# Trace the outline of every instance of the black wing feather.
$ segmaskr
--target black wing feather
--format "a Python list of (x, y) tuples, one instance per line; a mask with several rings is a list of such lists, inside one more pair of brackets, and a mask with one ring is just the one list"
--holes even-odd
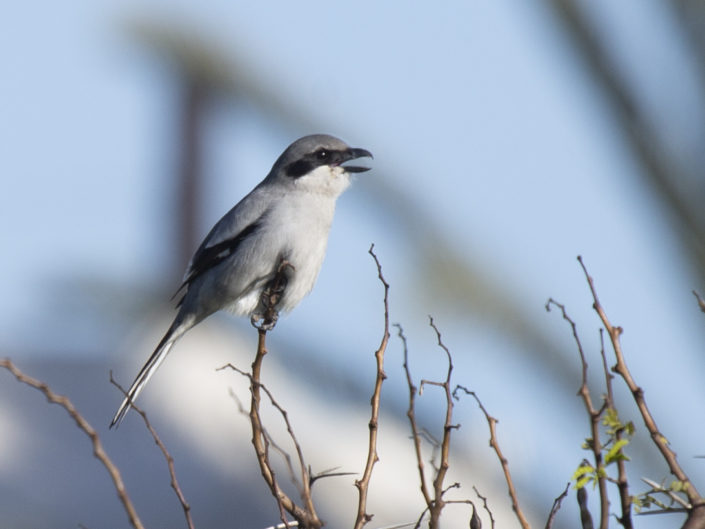
[[(216, 266), (235, 252), (242, 242), (254, 233), (260, 225), (260, 218), (246, 227), (234, 237), (222, 241), (214, 245), (200, 248), (195, 254), (190, 267), (188, 275), (173, 296), (174, 297), (183, 289), (187, 287), (207, 271)], [(177, 308), (183, 301), (183, 297), (177, 302)]]

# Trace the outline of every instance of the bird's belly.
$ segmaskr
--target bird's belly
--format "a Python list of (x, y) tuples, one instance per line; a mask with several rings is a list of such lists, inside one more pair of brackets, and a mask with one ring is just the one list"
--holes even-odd
[(315, 238), (315, 244), (300, 245), (296, 248), (290, 248), (285, 256), (286, 259), (293, 268), (293, 272), (290, 277), (279, 306), (280, 310), (289, 311), (293, 309), (312, 289), (315, 283), (321, 267), (325, 254), (327, 242), (327, 237)]
[[(315, 231), (321, 230), (321, 226), (308, 226), (304, 232), (300, 231), (304, 226), (294, 226), (284, 229), (280, 229), (259, 240), (258, 247), (251, 247), (250, 255), (246, 260), (251, 266), (229, 266), (231, 273), (225, 282), (216, 287), (219, 291), (214, 297), (220, 298), (222, 308), (236, 315), (251, 315), (258, 310), (263, 289), (274, 278), (283, 258), (293, 268), (286, 273), (288, 281), (280, 301), (277, 307), (277, 311), (290, 311), (312, 290), (321, 267), (327, 246), (327, 230), (322, 234)], [(260, 266), (252, 268), (252, 262), (257, 262)], [(301, 237), (301, 233), (307, 233), (307, 237)]]

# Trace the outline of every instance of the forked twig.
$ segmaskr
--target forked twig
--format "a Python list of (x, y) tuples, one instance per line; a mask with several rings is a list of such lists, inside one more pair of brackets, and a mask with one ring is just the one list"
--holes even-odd
[(449, 350), (443, 342), (441, 334), (432, 317), (429, 316), (429, 324), (436, 334), (438, 346), (445, 352), (448, 365), (445, 380), (441, 383), (421, 380), (421, 387), (424, 383), (441, 386), (444, 390), (446, 401), (446, 412), (444, 424), (443, 437), (441, 444), (441, 452), (440, 465), (433, 482), (434, 492), (433, 503), (429, 506), (430, 518), (430, 527), (438, 527), (438, 523), (442, 511), (446, 502), (443, 498), (443, 483), (449, 467), (449, 462), (451, 435), (452, 430), (459, 427), (452, 423), (453, 399), (451, 392), (451, 377), (453, 369), (452, 357)]
[[(170, 453), (154, 428), (151, 424), (146, 414), (143, 410), (133, 403), (131, 408), (141, 416), (148, 430), (165, 458), (167, 462), (170, 478), (170, 484), (176, 495), (181, 505), (189, 529), (194, 529), (194, 525), (190, 512), (191, 508), (184, 495), (180, 487), (175, 471), (174, 460)], [(110, 370), (110, 383), (114, 385), (125, 397), (127, 393), (121, 385), (115, 380)]]
[[(617, 461), (618, 474), (617, 483), (622, 513), (618, 520), (622, 525), (624, 529), (633, 529), (632, 512), (632, 498), (629, 492), (629, 486), (626, 468), (625, 458), (618, 456)], [(612, 381), (614, 377), (610, 372), (607, 361), (604, 344), (604, 329), (600, 327), (600, 351), (605, 379), (606, 389), (607, 389), (606, 402), (609, 408), (616, 410), (612, 386)], [(623, 428), (619, 428), (615, 433), (615, 443), (620, 443), (623, 435)]]
[(676, 455), (669, 447), (666, 437), (660, 432), (652, 415), (645, 401), (643, 389), (636, 384), (627, 366), (622, 349), (620, 339), (622, 332), (622, 328), (611, 324), (598, 298), (593, 279), (589, 274), (581, 256), (577, 257), (582, 268), (593, 298), (593, 307), (601, 320), (611, 342), (616, 359), (616, 365), (612, 368), (624, 381), (631, 392), (635, 402), (653, 442), (661, 453), (671, 472), (684, 486), (684, 491), (692, 506), (683, 529), (689, 529), (697, 527), (705, 527), (705, 501), (678, 462)]
[(582, 371), (581, 384), (577, 394), (582, 398), (588, 416), (591, 436), (589, 442), (594, 461), (594, 467), (596, 471), (600, 502), (600, 529), (607, 529), (609, 522), (609, 509), (610, 505), (606, 477), (604, 470), (602, 451), (603, 447), (600, 435), (600, 419), (608, 404), (608, 400), (604, 401), (602, 406), (598, 409), (594, 407), (588, 385), (588, 365), (582, 344), (579, 337), (576, 324), (568, 315), (564, 305), (551, 298), (550, 297), (545, 306), (546, 310), (550, 311), (552, 306), (557, 307), (561, 312), (563, 318), (570, 325), (573, 337), (579, 353)]
[[(323, 525), (315, 510), (310, 492), (310, 484), (308, 479), (303, 479), (303, 488), (302, 499), (304, 507), (297, 505), (279, 486), (269, 459), (269, 441), (262, 424), (260, 415), (261, 389), (265, 391), (272, 400), (271, 395), (261, 383), (261, 370), (263, 359), (267, 352), (266, 347), (266, 329), (258, 327), (258, 344), (256, 356), (253, 362), (251, 374), (246, 374), (233, 366), (237, 371), (246, 375), (250, 380), (251, 404), (249, 413), (252, 427), (252, 441), (263, 478), (277, 502), (285, 525), (289, 524), (282, 511), (288, 512), (297, 521), (299, 526), (308, 529), (318, 529)], [(303, 457), (299, 454), (301, 463)], [(289, 435), (293, 435), (291, 429)]]
[(389, 338), (389, 321), (388, 300), (389, 286), (383, 275), (381, 265), (374, 251), (374, 244), (372, 244), (368, 252), (374, 260), (378, 271), (378, 277), (384, 288), (384, 333), (379, 348), (375, 351), (376, 367), (377, 365), (375, 384), (371, 400), (371, 417), (369, 423), (369, 436), (367, 461), (361, 479), (354, 481), (358, 491), (358, 508), (354, 528), (360, 529), (372, 519), (372, 515), (366, 512), (367, 500), (369, 485), (374, 465), (379, 459), (376, 448), (377, 444), (379, 410), (381, 399), (381, 391), (383, 382), (386, 378), (384, 371), (384, 356)]
[(106, 453), (96, 431), (77, 410), (73, 404), (67, 397), (54, 393), (47, 384), (25, 374), (8, 359), (0, 359), (0, 367), (6, 369), (19, 381), (42, 392), (49, 402), (57, 404), (64, 409), (75, 422), (80, 430), (84, 432), (90, 439), (92, 443), (94, 456), (101, 462), (108, 472), (112, 480), (119, 498), (126, 512), (131, 525), (136, 529), (145, 529), (128, 495), (119, 470)]
[(472, 396), (485, 416), (489, 427), (490, 435), (490, 439), (489, 444), (494, 450), (500, 462), (508, 488), (508, 492), (512, 503), (512, 507), (522, 528), (525, 529), (530, 529), (530, 525), (519, 504), (518, 497), (509, 468), (508, 461), (502, 452), (497, 439), (496, 430), (497, 419), (489, 414), (475, 392), (468, 389), (462, 386), (458, 385), (453, 392), (457, 399), (457, 392), (462, 391), (466, 394)]
[[(294, 432), (286, 410), (280, 405), (266, 385), (260, 382), (259, 386), (264, 391), (273, 407), (280, 413), (284, 422), (289, 436), (294, 446), (299, 464), (299, 469), (300, 477), (296, 478), (290, 455), (275, 442), (264, 427), (262, 431), (269, 443), (275, 450), (281, 454), (285, 461), (293, 482), (300, 492), (302, 501), (306, 502), (306, 498), (311, 496), (310, 484), (312, 483), (304, 458), (302, 449)], [(253, 379), (253, 375), (229, 363), (217, 369), (218, 371), (228, 368), (235, 371), (241, 375), (248, 378), (252, 385)]]
[(554, 519), (560, 508), (563, 500), (567, 496), (570, 485), (569, 481), (561, 494), (555, 499), (549, 514), (546, 525), (545, 524), (545, 529), (551, 529)]
[(426, 482), (423, 459), (421, 451), (421, 441), (419, 429), (417, 425), (415, 414), (415, 401), (417, 390), (411, 375), (408, 359), (408, 344), (401, 325), (395, 324), (397, 328), (399, 337), (403, 345), (403, 367), (405, 371), (409, 393), (409, 406), (407, 412), (407, 416), (409, 420), (413, 440), (420, 483), (420, 488), (426, 505), (429, 506), (432, 501)]

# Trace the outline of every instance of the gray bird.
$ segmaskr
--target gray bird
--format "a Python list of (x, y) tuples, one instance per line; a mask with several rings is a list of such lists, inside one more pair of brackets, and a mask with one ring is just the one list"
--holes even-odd
[(370, 168), (341, 164), (362, 157), (373, 157), (368, 150), (350, 147), (337, 138), (327, 135), (310, 135), (297, 140), (282, 153), (267, 176), (214, 226), (196, 251), (187, 268), (183, 282), (177, 293), (185, 291), (177, 305), (178, 313), (168, 330), (138, 374), (111, 423), (111, 428), (119, 424), (140, 392), (163, 361), (174, 344), (183, 334), (210, 315), (220, 310), (227, 310), (237, 315), (250, 316), (253, 323), (269, 329), (275, 325), (278, 311), (290, 311), (312, 290), (323, 260), (337, 199), (350, 184), (350, 174), (364, 172)]

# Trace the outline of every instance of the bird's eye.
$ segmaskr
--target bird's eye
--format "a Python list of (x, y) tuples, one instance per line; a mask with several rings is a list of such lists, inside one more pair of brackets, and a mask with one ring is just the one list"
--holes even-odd
[(316, 152), (316, 156), (318, 160), (325, 160), (327, 159), (329, 155), (328, 151), (324, 149), (321, 149)]

